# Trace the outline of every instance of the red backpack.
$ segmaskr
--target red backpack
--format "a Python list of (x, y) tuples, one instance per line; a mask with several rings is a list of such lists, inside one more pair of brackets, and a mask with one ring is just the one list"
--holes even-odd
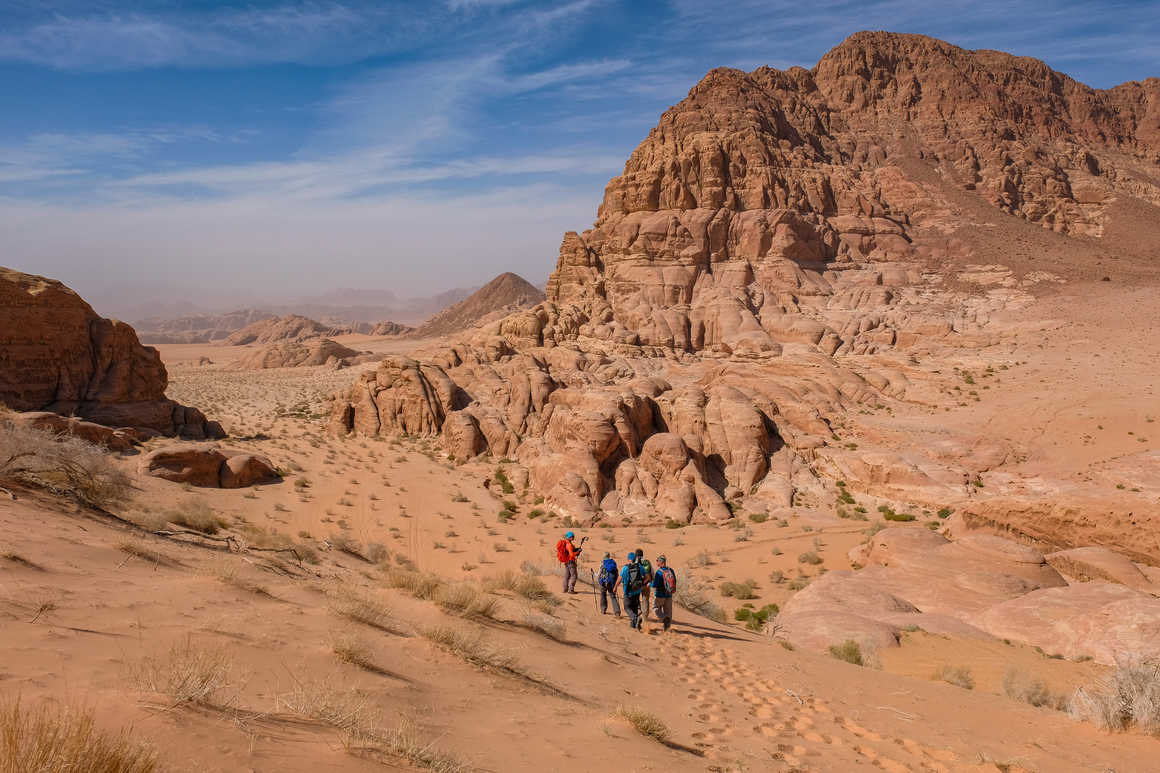
[(557, 551), (557, 557), (560, 563), (567, 563), (570, 559), (570, 552), (568, 543), (566, 539), (560, 539), (556, 545)]

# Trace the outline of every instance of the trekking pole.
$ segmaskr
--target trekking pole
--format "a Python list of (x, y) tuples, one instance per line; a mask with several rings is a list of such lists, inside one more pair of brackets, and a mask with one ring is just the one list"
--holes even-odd
[(596, 577), (593, 569), (590, 566), (590, 573), (592, 581), (592, 592), (597, 612), (599, 612), (599, 603), (597, 598), (596, 589)]

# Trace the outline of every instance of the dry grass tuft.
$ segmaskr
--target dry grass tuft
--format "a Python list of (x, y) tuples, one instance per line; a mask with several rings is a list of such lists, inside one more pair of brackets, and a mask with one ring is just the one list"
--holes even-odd
[(403, 718), (395, 728), (382, 732), (377, 732), (363, 738), (353, 740), (364, 743), (364, 750), (404, 760), (418, 768), (432, 771), (436, 773), (468, 773), (472, 768), (449, 754), (436, 750), (431, 743), (424, 740), (416, 724), (408, 718)]
[(94, 507), (106, 508), (128, 501), (132, 490), (131, 479), (113, 463), (109, 455), (102, 448), (75, 437), (54, 434), (16, 425), (0, 418), (0, 480), (19, 480), (48, 489), (52, 492), (69, 496)]
[(375, 662), (370, 646), (364, 640), (352, 635), (347, 635), (333, 641), (332, 650), (337, 658), (342, 662), (356, 666), (366, 671), (382, 675), (388, 675), (387, 671)]
[(272, 600), (276, 600), (275, 596), (265, 587), (239, 574), (236, 567), (224, 563), (217, 568), (216, 573), (217, 578), (223, 583), (239, 590)]
[(830, 646), (829, 651), (830, 655), (835, 658), (854, 665), (860, 666), (864, 666), (864, 658), (860, 646), (856, 640), (848, 639), (840, 644)]
[(1002, 690), (1007, 697), (1038, 707), (1045, 707), (1057, 710), (1063, 710), (1067, 708), (1067, 697), (1051, 692), (1042, 680), (1032, 678), (1013, 668), (1008, 668), (1004, 673), (1001, 682)]
[(182, 565), (176, 559), (147, 547), (139, 542), (125, 541), (117, 544), (116, 548), (132, 557), (141, 559), (159, 566), (176, 567)]
[(409, 635), (407, 628), (393, 616), (391, 609), (383, 600), (369, 594), (350, 590), (342, 590), (331, 600), (330, 609), (334, 614), (385, 632), (403, 636)]
[(1146, 659), (1133, 658), (1118, 661), (1115, 669), (1095, 685), (1078, 689), (1070, 700), (1069, 713), (1075, 719), (1092, 721), (1105, 729), (1114, 731), (1125, 730), (1133, 727), (1150, 734), (1160, 734), (1160, 662)]
[(488, 642), (479, 631), (466, 631), (446, 626), (436, 626), (423, 631), (423, 636), (446, 651), (476, 666), (520, 675), (524, 675), (514, 655)]
[(550, 615), (539, 612), (532, 609), (527, 609), (524, 614), (523, 621), (523, 627), (536, 632), (558, 642), (566, 642), (566, 626), (564, 622)]
[(151, 773), (159, 768), (153, 751), (130, 739), (125, 733), (115, 735), (102, 732), (95, 727), (92, 710), (68, 709), (52, 710), (43, 705), (29, 711), (18, 699), (0, 706), (0, 770), (13, 773)]
[(975, 684), (973, 677), (969, 668), (961, 666), (957, 667), (952, 667), (949, 665), (945, 664), (937, 668), (932, 676), (933, 680), (940, 680), (952, 685), (965, 689), (970, 690), (974, 688)]
[(441, 588), (438, 594), (437, 602), (444, 610), (471, 618), (494, 619), (499, 600), (482, 593), (474, 586), (466, 583), (461, 583), (456, 585)]
[(616, 710), (613, 716), (624, 720), (637, 732), (643, 736), (651, 738), (662, 744), (668, 744), (670, 740), (670, 732), (665, 724), (656, 716), (640, 708), (620, 706)]
[(200, 500), (190, 500), (164, 513), (164, 517), (170, 522), (183, 527), (209, 535), (213, 535), (227, 526), (226, 522), (215, 514), (208, 504)]
[(444, 584), (442, 579), (435, 575), (428, 574), (405, 568), (392, 568), (387, 571), (387, 584), (391, 587), (401, 590), (417, 598), (425, 600), (437, 600), (442, 590)]
[(295, 686), (289, 693), (277, 696), (278, 707), (294, 714), (319, 721), (355, 736), (371, 733), (379, 721), (379, 713), (366, 694), (359, 690), (335, 685), (328, 680), (300, 681), (295, 678)]
[(484, 589), (489, 592), (508, 591), (520, 597), (533, 601), (545, 601), (553, 599), (553, 595), (542, 580), (536, 575), (526, 572), (517, 572), (510, 569), (498, 575), (487, 578), (484, 582)]
[(164, 655), (146, 657), (134, 676), (137, 689), (169, 696), (173, 707), (188, 705), (228, 709), (237, 701), (236, 686), (232, 680), (232, 664), (227, 652), (222, 649), (199, 648), (188, 639), (175, 645)]

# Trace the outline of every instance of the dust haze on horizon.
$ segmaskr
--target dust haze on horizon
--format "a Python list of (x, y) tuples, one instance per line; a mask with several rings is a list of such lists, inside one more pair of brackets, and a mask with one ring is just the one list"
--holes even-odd
[(0, 83), (7, 108), (0, 132), (0, 264), (63, 280), (103, 314), (125, 318), (289, 303), (346, 288), (389, 291), (402, 299), (479, 286), (506, 269), (541, 285), (553, 268), (563, 231), (588, 228), (602, 189), (660, 115), (713, 67), (812, 66), (824, 52), (860, 28), (924, 33), (969, 48), (993, 48), (1039, 58), (1085, 83), (1104, 88), (1159, 72), (1160, 3), (943, 2), (939, 14), (917, 0), (800, 4), (743, 0), (723, 10), (692, 2), (474, 0), (373, 4), (294, 2), (187, 4), (158, 1), (87, 3), (69, 2), (0, 5)]

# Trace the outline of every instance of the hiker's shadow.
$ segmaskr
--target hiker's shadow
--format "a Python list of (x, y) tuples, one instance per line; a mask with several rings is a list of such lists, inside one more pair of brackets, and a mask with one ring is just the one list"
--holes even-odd
[(698, 631), (684, 629), (674, 623), (672, 631), (695, 638), (737, 641), (748, 641), (748, 639), (723, 633), (716, 632), (709, 629), (702, 628)]

